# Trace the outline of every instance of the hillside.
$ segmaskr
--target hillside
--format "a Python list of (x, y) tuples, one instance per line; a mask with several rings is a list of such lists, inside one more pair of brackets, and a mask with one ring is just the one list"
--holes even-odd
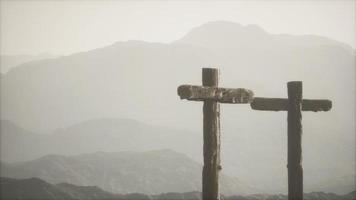
[[(201, 189), (201, 174), (202, 166), (184, 155), (170, 150), (160, 150), (141, 153), (133, 152), (109, 153), (100, 152), (93, 154), (85, 154), (77, 156), (66, 156), (50, 155), (32, 161), (15, 163), (11, 164), (5, 162), (1, 167), (1, 176), (6, 177), (21, 179), (36, 177), (55, 184), (63, 182), (82, 186), (88, 186), (95, 185), (108, 191), (116, 193), (132, 193), (157, 194), (171, 192), (182, 192), (197, 191)], [(254, 188), (248, 186), (237, 179), (229, 177), (223, 174), (221, 177), (221, 192), (226, 195), (239, 194), (249, 194), (258, 191)]]
[[(198, 134), (183, 130), (171, 129), (147, 125), (133, 120), (121, 119), (100, 119), (88, 121), (74, 125), (65, 129), (60, 129), (53, 133), (48, 135), (32, 133), (21, 128), (9, 121), (1, 120), (1, 128), (0, 153), (2, 161), (10, 162), (37, 159), (48, 154), (73, 155), (84, 154), (82, 153), (91, 154), (97, 151), (109, 152), (130, 151), (147, 151), (155, 149), (174, 149), (175, 151), (182, 152), (200, 162), (202, 158), (201, 154), (202, 142)], [(312, 184), (307, 184), (307, 190), (316, 191), (331, 191), (342, 194), (353, 190), (355, 177), (351, 174), (347, 176), (337, 176), (332, 179), (328, 179), (324, 181), (316, 181)], [(224, 169), (234, 167), (223, 161), (222, 165)], [(261, 186), (262, 191), (268, 191), (265, 186)], [(281, 173), (274, 174), (278, 177)], [(250, 174), (244, 174), (243, 178)], [(251, 181), (248, 185), (254, 185)], [(307, 179), (310, 175), (306, 173)], [(253, 192), (260, 192), (257, 189)], [(88, 180), (87, 184), (91, 184)], [(22, 176), (17, 178), (23, 178)]]
[(45, 200), (66, 199), (124, 199), (119, 197), (119, 195), (115, 195), (104, 191), (99, 188), (95, 187), (89, 187), (77, 186), (69, 184), (63, 183), (55, 185), (46, 182), (42, 180), (37, 178), (21, 179), (13, 179), (1, 177), (0, 179), (1, 199), (41, 199)]
[(0, 148), (1, 161), (10, 162), (33, 160), (49, 154), (68, 155), (76, 155), (86, 153), (92, 153), (100, 151), (107, 152), (134, 151), (145, 151), (159, 149), (170, 149), (187, 154), (199, 161), (202, 159), (201, 156), (202, 141), (199, 134), (187, 130), (148, 125), (139, 121), (127, 119), (116, 119), (104, 118), (85, 121), (66, 128), (58, 129), (50, 134), (38, 134), (25, 130), (12, 122), (7, 120), (0, 120), (1, 133)]
[[(114, 194), (104, 191), (97, 187), (91, 186), (85, 187), (64, 183), (53, 185), (39, 179), (34, 178), (18, 180), (19, 179), (0, 178), (1, 191), (0, 195), (1, 199), (7, 200), (14, 199), (20, 200), (39, 199), (53, 200), (66, 199), (86, 200), (90, 199), (95, 200), (95, 199), (118, 200), (201, 200), (201, 194), (198, 192), (176, 193), (167, 193), (156, 195), (147, 195), (135, 193), (122, 195)], [(308, 193), (304, 195), (304, 200), (356, 200), (355, 192), (344, 195), (336, 195), (332, 193), (314, 192), (312, 193)], [(286, 195), (277, 195), (255, 194), (256, 195), (240, 196), (223, 196), (223, 199), (228, 200), (265, 200), (269, 199), (278, 200), (285, 200), (287, 199)]]
[[(197, 161), (201, 161), (202, 106), (200, 102), (181, 101), (176, 94), (177, 86), (181, 84), (201, 84), (201, 68), (215, 66), (221, 69), (221, 86), (232, 87), (244, 87), (253, 90), (256, 96), (273, 97), (287, 97), (286, 81), (303, 80), (303, 98), (327, 98), (333, 100), (333, 107), (330, 112), (322, 113), (303, 112), (303, 161), (306, 191), (312, 192), (319, 183), (342, 177), (355, 176), (355, 113), (349, 110), (355, 110), (355, 51), (346, 45), (327, 38), (316, 36), (272, 34), (255, 25), (244, 26), (229, 22), (219, 21), (205, 24), (193, 29), (184, 36), (171, 43), (152, 43), (141, 41), (118, 42), (105, 47), (52, 59), (30, 62), (14, 68), (1, 76), (1, 118), (9, 120), (30, 132), (49, 134), (61, 129), (65, 130), (89, 120), (108, 118), (131, 118), (148, 124), (174, 128), (168, 129), (191, 130), (189, 133), (156, 140), (140, 141), (141, 136), (127, 141), (124, 133), (117, 139), (107, 135), (100, 137), (100, 123), (94, 136), (77, 137), (69, 135), (53, 137), (67, 144), (68, 148), (45, 143), (34, 147), (35, 154), (31, 150), (17, 153), (17, 159), (24, 159), (45, 153), (48, 148), (37, 149), (47, 145), (51, 148), (57, 148), (57, 153), (66, 155), (74, 151), (78, 152), (112, 151), (116, 150), (116, 142), (131, 151), (140, 150), (141, 146), (150, 145), (151, 149), (169, 148), (185, 153)], [(222, 135), (222, 159), (224, 172), (271, 192), (286, 192), (286, 186), (286, 113), (264, 112), (252, 111), (248, 105), (222, 105), (221, 119)], [(343, 189), (338, 188), (329, 192), (348, 192), (349, 188)], [(4, 150), (9, 153), (7, 159), (12, 159), (12, 150)], [(1, 129), (1, 134), (12, 134), (5, 131)], [(149, 135), (150, 131), (141, 131)], [(75, 147), (69, 143), (81, 145)]]

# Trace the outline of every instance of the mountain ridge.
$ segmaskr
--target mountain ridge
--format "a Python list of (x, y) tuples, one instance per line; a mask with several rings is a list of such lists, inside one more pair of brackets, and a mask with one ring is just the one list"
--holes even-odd
[[(100, 151), (107, 152), (130, 151), (145, 151), (159, 149), (173, 149), (179, 152), (189, 153), (185, 150), (192, 148), (197, 150), (196, 156), (200, 152), (194, 143), (198, 139), (198, 135), (189, 131), (149, 125), (136, 120), (128, 119), (102, 118), (98, 119), (87, 120), (81, 123), (72, 125), (68, 127), (55, 130), (54, 132), (45, 134), (38, 134), (30, 132), (16, 125), (12, 122), (7, 120), (1, 120), (1, 131), (0, 136), (2, 137), (1, 144), (1, 161), (5, 161), (10, 162), (32, 160), (43, 156), (47, 154), (74, 155), (86, 153), (92, 153)], [(184, 142), (186, 144), (185, 148), (175, 143), (178, 141)], [(154, 145), (157, 140), (162, 140), (166, 142), (159, 145)], [(20, 149), (16, 146), (23, 146)], [(64, 144), (67, 148), (62, 148)]]
[[(54, 185), (46, 182), (40, 179), (33, 178), (29, 179), (12, 179), (0, 177), (0, 191), (1, 189), (0, 197), (3, 199), (19, 199), (23, 200), (36, 198), (37, 199), (91, 199), (97, 199), (104, 200), (102, 199), (131, 200), (141, 200), (145, 199), (150, 200), (201, 200), (201, 193), (199, 192), (173, 193), (173, 192), (156, 195), (147, 195), (135, 193), (129, 194), (115, 194), (107, 192), (95, 186), (78, 186), (66, 183), (62, 183)], [(303, 195), (306, 200), (354, 200), (356, 197), (355, 191), (344, 195), (336, 195), (332, 193), (317, 192), (307, 193)], [(270, 199), (281, 200), (287, 199), (286, 195), (281, 195), (253, 194), (255, 195), (239, 196), (223, 196), (223, 199), (228, 200), (259, 200)], [(27, 183), (31, 181), (31, 187)], [(47, 190), (42, 190), (44, 186)], [(32, 192), (28, 192), (30, 187)]]
[[(73, 156), (48, 155), (32, 161), (11, 163), (1, 166), (1, 176), (5, 177), (22, 179), (27, 178), (36, 177), (54, 184), (65, 182), (72, 184), (84, 186), (95, 185), (108, 191), (116, 193), (133, 193), (156, 194), (168, 192), (187, 192), (201, 189), (201, 172), (202, 166), (185, 155), (171, 150), (156, 150), (147, 152), (123, 152), (109, 153), (103, 152), (91, 154), (85, 154)], [(231, 178), (223, 174), (221, 176), (222, 193), (229, 194), (237, 191), (241, 194), (250, 193), (257, 190), (245, 185), (235, 178)]]
[[(21, 96), (27, 100), (26, 91), (21, 91), (25, 88), (32, 88), (34, 92), (33, 96), (41, 95), (45, 92), (48, 97), (59, 95), (53, 91), (57, 91), (66, 98), (62, 99), (49, 98), (42, 106), (50, 108), (67, 105), (73, 110), (75, 109), (71, 108), (73, 101), (67, 98), (75, 98), (71, 95), (78, 95), (90, 99), (94, 102), (107, 102), (110, 106), (113, 102), (93, 96), (88, 90), (92, 90), (100, 93), (97, 87), (101, 87), (110, 86), (114, 77), (105, 72), (118, 74), (115, 85), (121, 86), (117, 89), (111, 88), (103, 93), (96, 96), (103, 96), (108, 99), (112, 98), (116, 100), (117, 96), (112, 92), (117, 92), (126, 95), (132, 95), (133, 104), (127, 102), (127, 106), (135, 107), (135, 99), (137, 95), (128, 90), (139, 91), (144, 95), (154, 86), (147, 87), (143, 86), (138, 87), (131, 85), (132, 88), (120, 88), (132, 82), (127, 77), (133, 77), (138, 76), (132, 80), (147, 81), (141, 75), (147, 75), (151, 73), (143, 68), (148, 68), (154, 73), (159, 72), (160, 70), (155, 70), (156, 66), (162, 64), (169, 68), (168, 72), (177, 71), (176, 67), (185, 63), (182, 59), (194, 61), (182, 70), (188, 70), (193, 63), (199, 67), (212, 65), (229, 66), (230, 64), (224, 60), (230, 60), (231, 55), (243, 61), (250, 57), (245, 51), (249, 54), (255, 51), (261, 51), (265, 48), (270, 49), (270, 47), (276, 49), (283, 48), (278, 45), (261, 45), (252, 42), (247, 45), (252, 46), (257, 46), (252, 49), (241, 47), (235, 45), (238, 51), (233, 54), (229, 52), (224, 51), (225, 55), (219, 55), (219, 50), (215, 50), (214, 45), (202, 45), (205, 47), (193, 48), (190, 46), (187, 49), (176, 42), (170, 44), (150, 43), (144, 42), (130, 41), (128, 42), (122, 42), (114, 43), (113, 45), (75, 54), (68, 56), (64, 56), (54, 59), (27, 64), (15, 68), (1, 78), (2, 84), (3, 96), (14, 96), (7, 92), (6, 85), (12, 86), (12, 92)], [(8, 98), (3, 98), (2, 105), (4, 111), (2, 117), (14, 121), (24, 127), (34, 131), (39, 130), (32, 125), (29, 125), (29, 122), (23, 123), (25, 121), (32, 121), (40, 117), (33, 113), (32, 117), (27, 118), (27, 114), (20, 110), (20, 106), (16, 109), (12, 110)], [(52, 126), (44, 128), (44, 130), (52, 130), (58, 128), (67, 126), (72, 123), (83, 121), (83, 117), (77, 118), (76, 114), (65, 119), (58, 119), (55, 125), (51, 125), (51, 119), (47, 124), (37, 120), (38, 126)], [(93, 79), (98, 79), (106, 78), (106, 80), (100, 80), (99, 84), (95, 87), (89, 83), (86, 87), (82, 86), (81, 90), (77, 90), (71, 91), (78, 85), (76, 82), (81, 79), (87, 80), (88, 78)], [(295, 48), (304, 48), (303, 46), (311, 42), (300, 42), (294, 36), (290, 38), (285, 39), (281, 42), (284, 46), (288, 46), (288, 41), (295, 41), (300, 47), (292, 47)], [(52, 83), (53, 87), (51, 92), (37, 84), (41, 84)], [(16, 77), (23, 73), (29, 75), (26, 82), (30, 83), (17, 85), (22, 82), (24, 78)], [(250, 35), (241, 38), (235, 37), (232, 33), (230, 37), (221, 37), (224, 39), (239, 40), (248, 41), (244, 38)], [(168, 57), (167, 60), (161, 63), (151, 58), (156, 56), (163, 57)], [(101, 117), (112, 117), (112, 114), (107, 113), (100, 116), (87, 116), (86, 119)], [(54, 109), (58, 116), (66, 116), (65, 112)], [(91, 108), (82, 107), (75, 110), (88, 112)], [(30, 109), (26, 112), (30, 112), (37, 110), (36, 106), (28, 105)], [(181, 77), (182, 81), (189, 80), (190, 75), (186, 78), (180, 75), (181, 71), (177, 76)], [(215, 26), (210, 27), (209, 23), (201, 26), (216, 30)], [(114, 110), (128, 114), (128, 111), (120, 108)], [(305, 54), (315, 54), (313, 48), (310, 53), (302, 49)], [(120, 96), (125, 98), (120, 101), (128, 101), (127, 96)], [(74, 76), (78, 69), (81, 73), (77, 76)], [(339, 48), (341, 45), (332, 45), (333, 48)], [(127, 115), (123, 117), (134, 118), (138, 117)], [(228, 24), (241, 27), (243, 26), (233, 23)], [(35, 77), (37, 72), (44, 75)], [(36, 102), (41, 101), (33, 99), (29, 102)], [(275, 53), (282, 56), (283, 52), (277, 52)], [(137, 70), (143, 70), (143, 73), (137, 73)], [(62, 120), (71, 122), (64, 123), (60, 123)], [(47, 105), (47, 103), (54, 101), (52, 105)], [(129, 66), (133, 70), (124, 69)], [(168, 70), (161, 70), (160, 75), (161, 74)], [(10, 80), (15, 78), (17, 83)], [(246, 83), (255, 80), (250, 76), (251, 80)], [(92, 105), (92, 109), (99, 106)], [(240, 56), (238, 56), (239, 51), (242, 51)], [(14, 99), (12, 104), (17, 104)], [(195, 44), (192, 42), (188, 43), (189, 45)], [(165, 78), (159, 78), (164, 82)], [(216, 24), (222, 23), (220, 22), (213, 22)], [(300, 52), (289, 52), (294, 54)], [(120, 61), (125, 59), (130, 61)], [(120, 75), (124, 73), (126, 77)], [(267, 55), (271, 57), (276, 55)], [(33, 72), (29, 71), (31, 67)], [(265, 33), (263, 33), (267, 35), (273, 35)], [(335, 54), (333, 51), (329, 53)], [(175, 64), (170, 62), (178, 62)], [(227, 73), (232, 70), (230, 68)], [(34, 78), (38, 78), (35, 82)], [(252, 41), (256, 40), (253, 37)], [(316, 40), (313, 37), (312, 41)], [(213, 36), (206, 36), (209, 38)], [(318, 51), (324, 50), (322, 48)], [(98, 70), (102, 68), (103, 71)], [(190, 80), (197, 80), (195, 78)], [(12, 114), (9, 114), (10, 110)]]
[[(328, 37), (310, 34), (304, 35), (291, 34), (283, 33), (276, 34), (270, 33), (265, 30), (259, 26), (255, 24), (251, 24), (243, 25), (234, 22), (226, 21), (211, 21), (194, 28), (188, 32), (181, 38), (172, 43), (193, 44), (209, 47), (209, 45), (205, 45), (200, 43), (196, 43), (195, 41), (201, 41), (201, 36), (214, 39), (215, 38), (221, 38), (220, 42), (224, 43), (223, 45), (231, 47), (225, 43), (222, 35), (228, 34), (226, 38), (232, 38), (231, 34), (236, 36), (242, 38), (241, 41), (235, 43), (246, 45), (250, 44), (246, 42), (242, 40), (248, 35), (252, 37), (254, 41), (261, 42), (257, 40), (273, 40), (273, 42), (283, 43), (287, 42), (288, 44), (299, 45), (308, 45), (312, 46), (319, 45), (325, 45), (338, 46), (346, 49), (350, 51), (356, 52), (351, 46), (345, 43), (334, 40)], [(292, 41), (297, 40), (296, 42), (292, 43), (288, 43), (288, 41)], [(208, 37), (205, 35), (209, 35)]]
[[(63, 145), (52, 145), (53, 152), (64, 154), (102, 150), (109, 151), (116, 150), (118, 146), (133, 150), (151, 148), (169, 148), (183, 152), (198, 161), (202, 159), (202, 136), (201, 103), (181, 101), (176, 93), (177, 86), (184, 84), (201, 85), (201, 67), (220, 67), (221, 75), (221, 87), (237, 88), (247, 88), (253, 90), (256, 96), (287, 98), (286, 82), (293, 80), (303, 81), (303, 97), (308, 98), (332, 99), (333, 103), (332, 111), (325, 113), (303, 113), (303, 164), (305, 175), (305, 188), (309, 190), (313, 184), (334, 178), (347, 176), (354, 173), (355, 163), (355, 114), (349, 110), (355, 110), (355, 54), (339, 45), (311, 45), (311, 41), (306, 42), (295, 37), (264, 40), (260, 44), (250, 33), (238, 38), (234, 33), (226, 33), (220, 38), (213, 38), (207, 35), (208, 41), (225, 41), (224, 45), (217, 42), (203, 46), (175, 44), (154, 44), (134, 42), (124, 43), (74, 55), (22, 65), (1, 76), (1, 118), (6, 118), (32, 132), (39, 133), (70, 126), (89, 119), (102, 118), (131, 118), (149, 124), (156, 124), (195, 131), (175, 131), (176, 137), (164, 137), (160, 140), (142, 139), (141, 135), (154, 134), (155, 130), (149, 132), (125, 131), (116, 139), (110, 136), (111, 131), (104, 133), (98, 129), (84, 131), (88, 137), (62, 136)], [(259, 184), (259, 188), (269, 188), (274, 192), (286, 191), (286, 117), (285, 113), (258, 112), (252, 111), (248, 105), (221, 105), (222, 149), (222, 160), (224, 172), (255, 184)], [(21, 160), (25, 157), (35, 157), (39, 152), (43, 154), (49, 145), (44, 142), (40, 144), (37, 139), (18, 139), (26, 151), (14, 147), (9, 139), (1, 148), (2, 158), (16, 156)], [(264, 163), (264, 167), (257, 166), (255, 162)], [(245, 42), (245, 46), (235, 42)], [(25, 141), (32, 145), (25, 146)], [(161, 130), (162, 136), (167, 135)]]

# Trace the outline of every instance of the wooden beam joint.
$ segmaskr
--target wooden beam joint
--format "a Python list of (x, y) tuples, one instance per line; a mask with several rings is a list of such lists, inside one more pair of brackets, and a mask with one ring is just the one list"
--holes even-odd
[(229, 88), (224, 88), (204, 86), (184, 85), (182, 85), (178, 87), (177, 92), (181, 99), (185, 99), (194, 101), (198, 101), (213, 100), (221, 103), (240, 104), (244, 104), (251, 103), (253, 99), (253, 93), (251, 90), (240, 88), (233, 89)]

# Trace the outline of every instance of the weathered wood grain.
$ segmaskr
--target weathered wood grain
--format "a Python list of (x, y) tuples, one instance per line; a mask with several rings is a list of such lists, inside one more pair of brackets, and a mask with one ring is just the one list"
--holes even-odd
[(288, 200), (303, 200), (303, 180), (302, 157), (302, 148), (301, 144), (302, 132), (302, 98), (302, 82), (296, 81), (294, 82), (288, 82), (287, 86), (288, 90), (288, 101), (289, 99), (288, 108), (288, 169)]
[[(202, 177), (203, 175), (202, 186), (202, 200), (220, 200), (219, 187), (219, 180), (220, 158), (220, 106), (218, 102), (213, 99), (204, 101), (203, 110), (203, 147), (204, 163)], [(203, 68), (202, 74), (202, 78), (203, 86), (218, 87), (219, 75), (218, 69), (210, 68)]]
[(267, 98), (255, 97), (251, 103), (250, 105), (252, 109), (256, 110), (269, 111), (287, 111), (288, 107), (288, 99), (280, 98)]
[(233, 89), (231, 88), (224, 88), (212, 87), (202, 86), (186, 85), (182, 85), (178, 87), (178, 94), (182, 100), (183, 99), (184, 99), (196, 101), (213, 100), (221, 103), (240, 104), (248, 103), (252, 102), (253, 98), (253, 93), (251, 90), (240, 88)]
[[(270, 111), (287, 111), (288, 107), (288, 99), (282, 98), (267, 98), (255, 97), (251, 103), (251, 108), (255, 110)], [(311, 111), (315, 112), (322, 111), (329, 111), (332, 107), (332, 103), (330, 100), (322, 99), (305, 99), (303, 100), (302, 101), (302, 111)]]
[(322, 111), (329, 111), (332, 107), (332, 101), (324, 99), (303, 99), (302, 104), (302, 111), (315, 111), (313, 112)]

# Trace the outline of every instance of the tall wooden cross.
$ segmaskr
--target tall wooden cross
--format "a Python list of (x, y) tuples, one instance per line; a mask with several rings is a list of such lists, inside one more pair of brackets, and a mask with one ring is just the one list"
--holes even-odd
[(203, 108), (203, 147), (204, 163), (202, 177), (202, 196), (203, 200), (220, 200), (219, 187), (219, 171), (221, 170), (220, 159), (220, 107), (219, 103), (244, 104), (249, 103), (253, 100), (253, 92), (249, 90), (240, 88), (236, 89), (220, 88), (218, 86), (219, 74), (218, 69), (212, 68), (203, 68), (202, 73), (202, 80), (203, 86), (182, 85), (178, 87), (178, 94), (182, 100), (183, 99), (198, 101), (204, 101)]
[(301, 138), (302, 132), (302, 111), (329, 111), (332, 106), (332, 102), (329, 100), (313, 100), (303, 99), (302, 94), (302, 82), (297, 81), (295, 82), (288, 82), (287, 86), (288, 90), (288, 99), (280, 98), (260, 98), (256, 97), (251, 104), (251, 108), (255, 110), (270, 111), (288, 111), (288, 165), (287, 163), (288, 171), (288, 200), (303, 200), (303, 178)]

